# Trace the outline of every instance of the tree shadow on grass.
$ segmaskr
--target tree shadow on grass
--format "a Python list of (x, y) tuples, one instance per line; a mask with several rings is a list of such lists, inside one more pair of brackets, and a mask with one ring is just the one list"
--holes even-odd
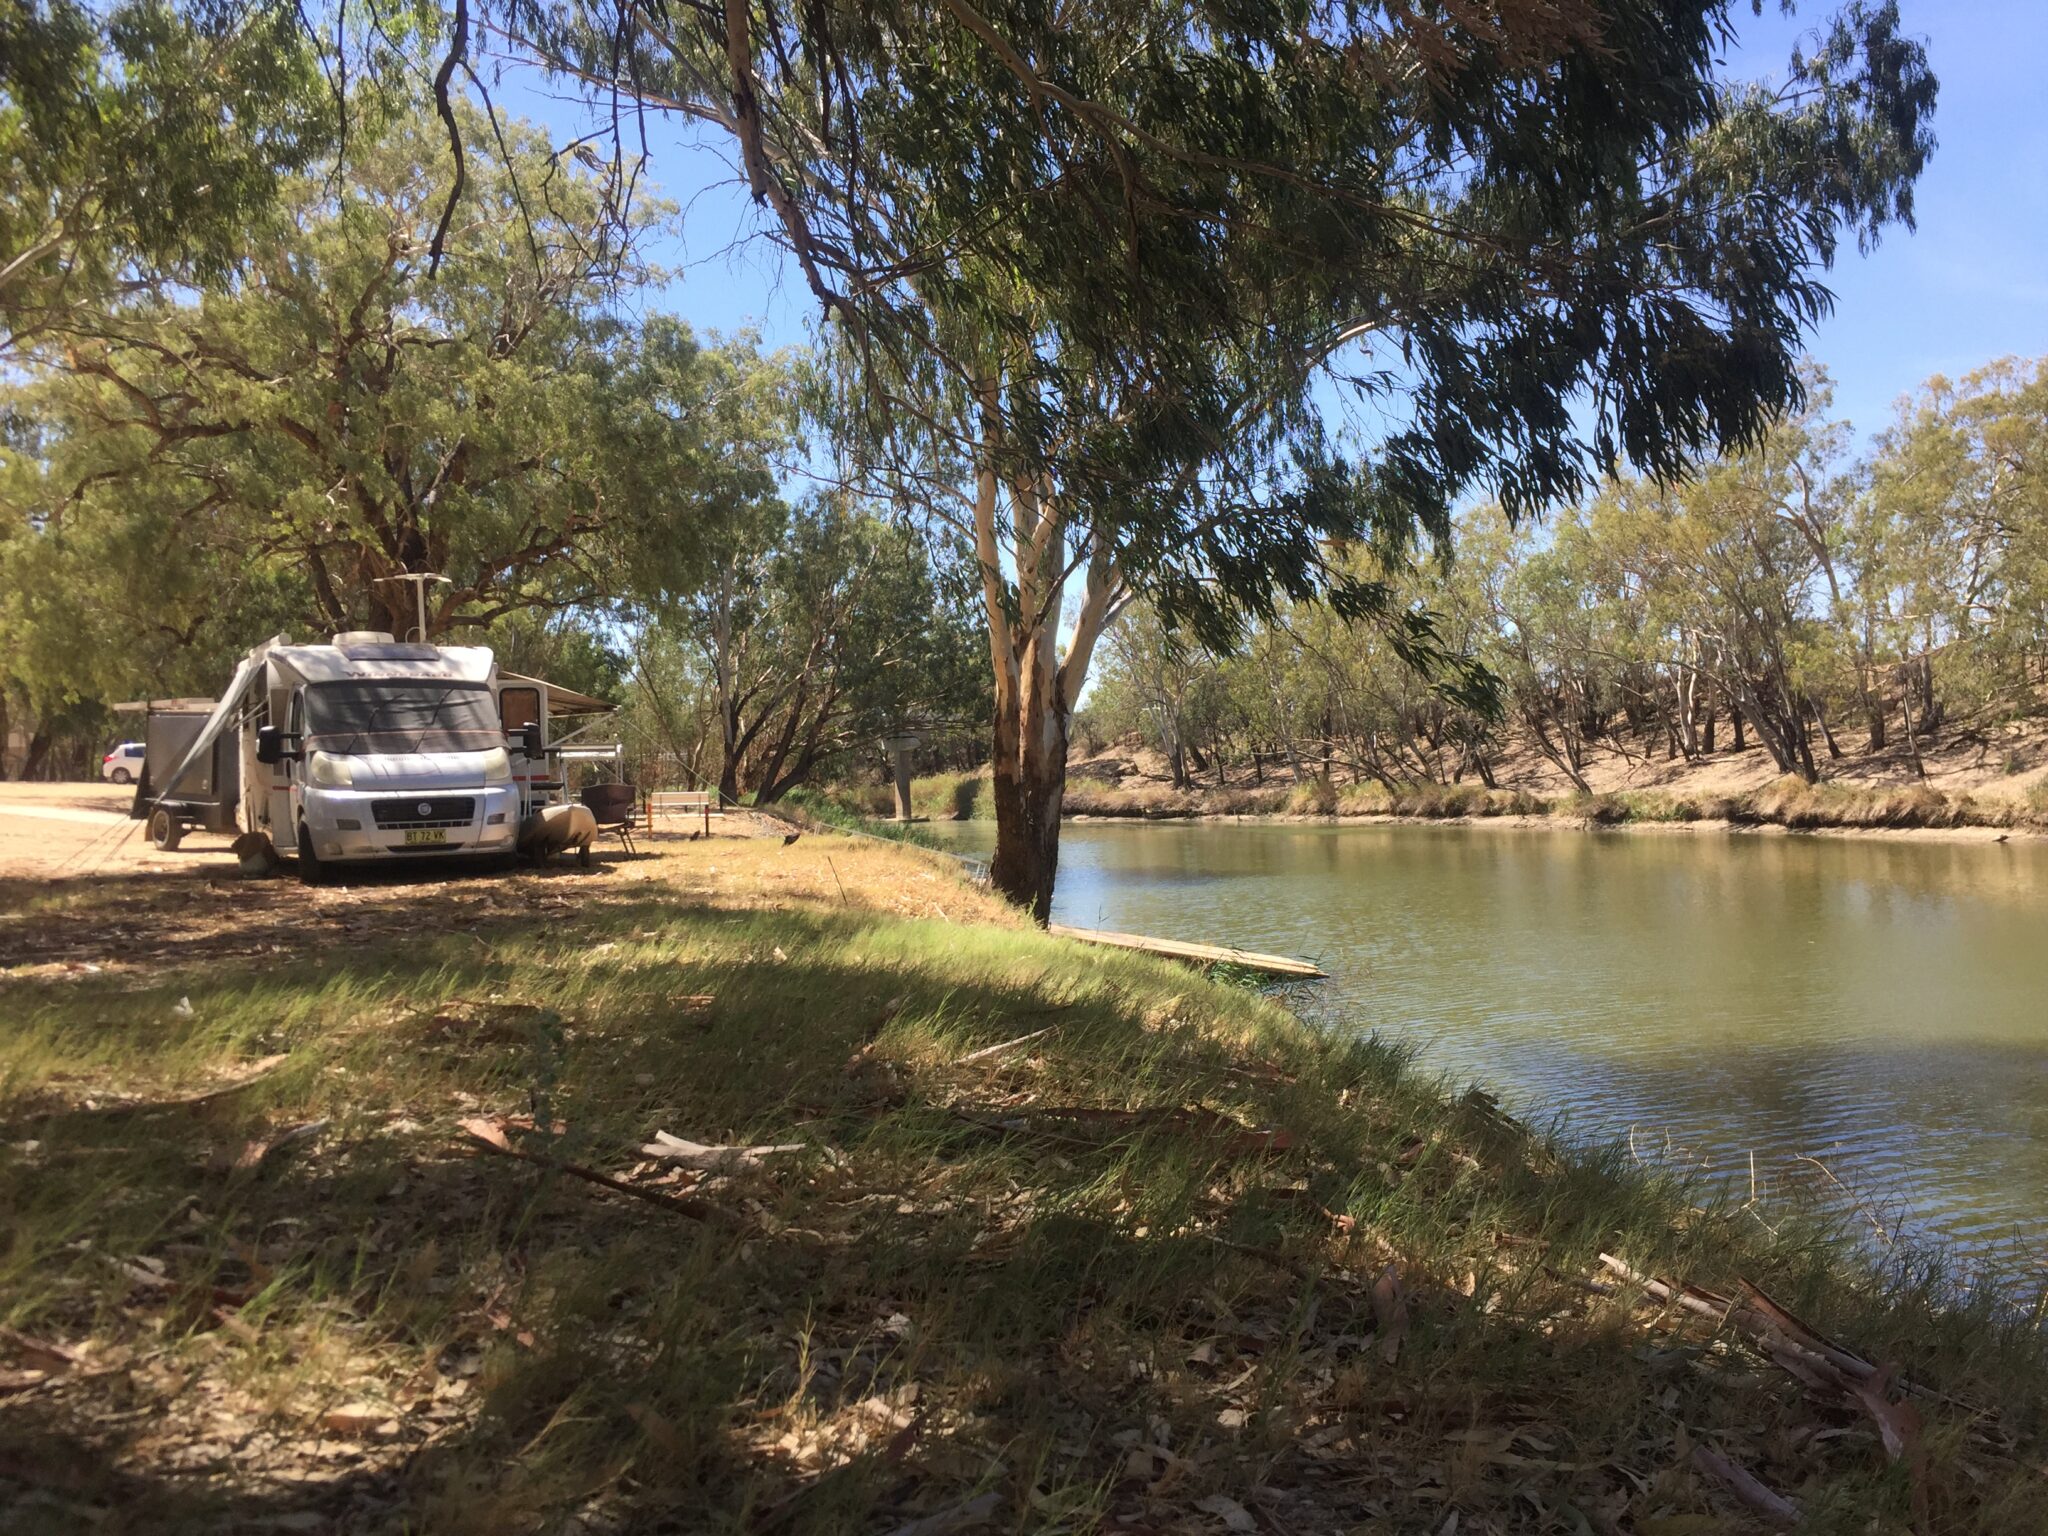
[[(1440, 1529), (1448, 1504), (1482, 1527), (1533, 1529), (1527, 1509), (1599, 1511), (1609, 1523), (1712, 1509), (1706, 1485), (1671, 1470), (1677, 1431), (1722, 1443), (1776, 1487), (1823, 1475), (1889, 1512), (1902, 1496), (1871, 1481), (1870, 1445), (1849, 1437), (1790, 1451), (1812, 1409), (1765, 1377), (1696, 1369), (1697, 1351), (1653, 1348), (1569, 1279), (1640, 1191), (1533, 1170), (1524, 1149), (1453, 1117), (1442, 1154), (1412, 1155), (1415, 1111), (1353, 1057), (1328, 1067), (1357, 1097), (1348, 1109), (1307, 1050), (1271, 1056), (1177, 1024), (1165, 1000), (1133, 992), (1130, 962), (1013, 935), (894, 923), (850, 911), (730, 911), (611, 879), (436, 885), (449, 916), (425, 922), (409, 882), (361, 887), (310, 932), (303, 904), (181, 890), (184, 915), (132, 912), (134, 942), (163, 953), (154, 985), (189, 989), (195, 1013), (291, 1017), (293, 1064), (241, 1094), (159, 1113), (62, 1101), (11, 1110), (0, 1174), (0, 1221), (21, 1235), (22, 1325), (54, 1339), (104, 1338), (86, 1365), (0, 1403), (0, 1530), (552, 1530), (580, 1511), (635, 1530), (878, 1531), (991, 1490), (1003, 1522), (1162, 1528), (1253, 1507), (1276, 1529)], [(724, 1213), (709, 1221), (482, 1149), (459, 1128), (465, 1117), (522, 1112), (566, 1130), (522, 1145)], [(1295, 1136), (1273, 1156), (1224, 1155), (1192, 1119), (1032, 1126), (1028, 1112), (1062, 1104), (1217, 1110)], [(691, 1183), (636, 1151), (658, 1129), (699, 1141), (804, 1145), (756, 1170)], [(116, 1018), (132, 977), (6, 984), (79, 1020)], [(1415, 1257), (1423, 1227), (1476, 1232), (1471, 1281)], [(217, 920), (281, 952), (188, 941)], [(118, 918), (129, 893), (114, 881), (72, 917)], [(1398, 1322), (1375, 1290), (1390, 1259), (1405, 1275)], [(969, 1054), (1047, 1028), (1046, 1053)], [(325, 1120), (318, 1133), (268, 1153), (284, 1130)], [(1540, 1247), (1558, 1282), (1495, 1230)], [(135, 1037), (142, 1055), (173, 1040), (161, 1026)], [(1333, 1246), (1333, 1210), (1358, 1228)]]

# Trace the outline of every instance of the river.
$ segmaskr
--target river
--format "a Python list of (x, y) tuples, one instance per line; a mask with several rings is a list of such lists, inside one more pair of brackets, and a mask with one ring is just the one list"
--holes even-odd
[[(1070, 823), (1064, 830), (1054, 920), (1312, 957), (1332, 973), (1307, 1006), (1310, 1016), (1412, 1042), (1425, 1066), (1498, 1093), (1509, 1108), (1582, 1136), (1630, 1138), (1642, 1157), (1704, 1165), (1748, 1188), (1752, 1167), (1765, 1200), (1788, 1184), (1826, 1185), (1820, 1167), (1857, 1192), (1879, 1223), (1917, 1243), (1941, 1243), (1978, 1259), (2017, 1245), (2048, 1248), (2048, 846), (1760, 835), (1624, 833), (1394, 825), (1340, 826), (1275, 823)], [(935, 823), (933, 829), (970, 852), (993, 844), (989, 823)]]

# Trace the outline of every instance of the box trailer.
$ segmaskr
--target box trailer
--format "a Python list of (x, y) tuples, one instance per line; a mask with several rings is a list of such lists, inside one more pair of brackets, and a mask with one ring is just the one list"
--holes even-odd
[(131, 814), (147, 820), (148, 837), (158, 849), (175, 849), (188, 829), (196, 826), (215, 833), (236, 831), (240, 792), (240, 758), (238, 742), (223, 734), (212, 739), (203, 751), (192, 750), (207, 725), (208, 715), (192, 709), (150, 709), (144, 720), (145, 753)]

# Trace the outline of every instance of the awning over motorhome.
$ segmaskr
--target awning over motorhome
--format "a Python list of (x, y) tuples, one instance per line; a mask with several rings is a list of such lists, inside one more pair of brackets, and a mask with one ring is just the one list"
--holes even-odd
[(114, 702), (110, 707), (115, 713), (132, 714), (209, 714), (216, 703), (212, 698), (157, 698), (153, 699)]
[(549, 718), (564, 718), (614, 712), (618, 706), (543, 679), (500, 671), (500, 685), (509, 684), (535, 686), (544, 690)]
[(152, 786), (158, 800), (173, 796), (188, 773), (212, 747), (221, 734), (236, 718), (251, 682), (265, 665), (266, 659), (281, 643), (281, 637), (274, 637), (251, 649), (243, 659), (222, 698), (213, 705), (207, 721), (184, 755), (159, 786)]

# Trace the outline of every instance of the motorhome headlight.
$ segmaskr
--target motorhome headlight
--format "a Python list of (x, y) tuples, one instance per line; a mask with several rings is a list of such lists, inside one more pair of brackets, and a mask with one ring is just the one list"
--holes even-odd
[(348, 788), (352, 786), (352, 769), (348, 759), (343, 755), (317, 751), (310, 754), (307, 760), (307, 779), (314, 785), (333, 788)]
[(489, 783), (508, 783), (512, 777), (510, 760), (506, 748), (500, 747), (488, 750), (482, 754), (482, 767), (484, 782)]

